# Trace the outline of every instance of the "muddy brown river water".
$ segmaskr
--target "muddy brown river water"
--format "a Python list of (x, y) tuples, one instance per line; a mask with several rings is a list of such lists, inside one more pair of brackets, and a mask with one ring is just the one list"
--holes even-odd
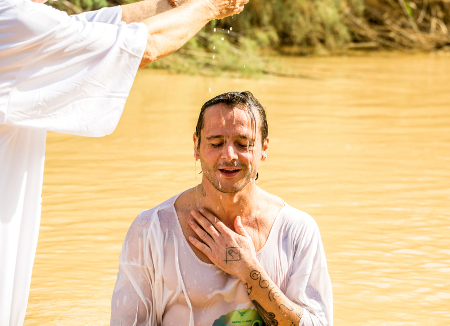
[(270, 77), (260, 80), (173, 75), (158, 71), (144, 70), (139, 72), (119, 125), (111, 136), (96, 139), (49, 133), (47, 147), (43, 194), (43, 212), (25, 325), (109, 325), (110, 299), (115, 281), (121, 244), (131, 222), (141, 210), (149, 208), (201, 181), (193, 157), (192, 135), (200, 106), (213, 95), (232, 90), (250, 90), (268, 109), (270, 144), (268, 159), (261, 167), (259, 185), (284, 199), (287, 203), (312, 215), (320, 227), (334, 292), (334, 325), (450, 325), (450, 57), (441, 55), (413, 55), (379, 54), (375, 56), (355, 57), (286, 59), (287, 65), (306, 78), (286, 78)]

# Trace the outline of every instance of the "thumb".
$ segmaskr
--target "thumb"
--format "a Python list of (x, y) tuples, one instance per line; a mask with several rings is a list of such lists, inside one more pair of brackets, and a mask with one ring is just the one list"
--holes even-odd
[(235, 218), (234, 225), (236, 233), (245, 237), (249, 237), (249, 236), (242, 223), (240, 215)]

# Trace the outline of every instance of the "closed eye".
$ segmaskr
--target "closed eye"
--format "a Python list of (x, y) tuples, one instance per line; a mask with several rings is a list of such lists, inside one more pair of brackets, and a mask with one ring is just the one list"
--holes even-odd
[(238, 143), (238, 146), (245, 149), (253, 148), (255, 146), (252, 144), (247, 144), (249, 143), (244, 144)]

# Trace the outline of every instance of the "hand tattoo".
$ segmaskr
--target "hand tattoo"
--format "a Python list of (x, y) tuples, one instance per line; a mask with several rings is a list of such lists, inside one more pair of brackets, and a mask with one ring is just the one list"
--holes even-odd
[(240, 247), (227, 247), (226, 250), (226, 257), (224, 261), (227, 263), (230, 261), (240, 261), (241, 259), (240, 251)]

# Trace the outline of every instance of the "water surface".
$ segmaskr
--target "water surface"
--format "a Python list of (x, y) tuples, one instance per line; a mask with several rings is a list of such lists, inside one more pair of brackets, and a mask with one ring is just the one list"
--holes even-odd
[(288, 65), (306, 78), (300, 79), (271, 77), (261, 80), (250, 80), (171, 75), (163, 72), (144, 70), (139, 72), (118, 128), (111, 136), (96, 139), (49, 133), (44, 180), (42, 220), (25, 325), (109, 325), (110, 299), (115, 281), (121, 244), (130, 224), (140, 211), (154, 206), (200, 181), (193, 157), (192, 135), (200, 106), (213, 96), (226, 91), (249, 90), (268, 108), (270, 143), (268, 159), (261, 167), (259, 185), (284, 199), (287, 203), (312, 215), (318, 223), (324, 244), (334, 291), (335, 325), (450, 325), (450, 305), (450, 66), (448, 57), (436, 55), (378, 55), (368, 57), (287, 59)]

